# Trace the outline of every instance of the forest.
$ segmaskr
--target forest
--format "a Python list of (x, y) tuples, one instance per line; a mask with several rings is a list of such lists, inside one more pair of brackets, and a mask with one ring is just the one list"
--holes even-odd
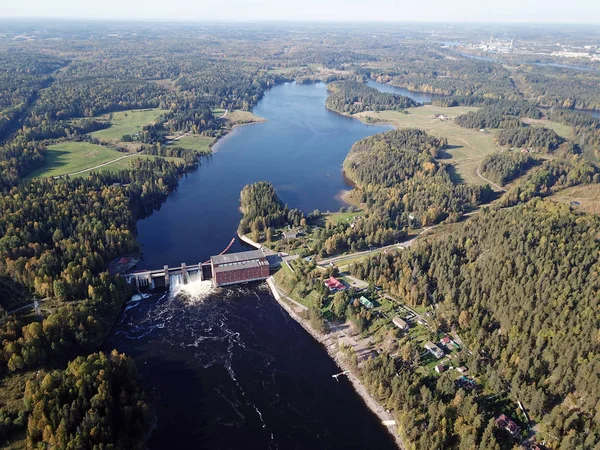
[[(598, 217), (573, 213), (568, 207), (537, 199), (511, 209), (489, 209), (443, 238), (431, 238), (410, 251), (379, 255), (353, 268), (354, 275), (383, 286), (410, 305), (436, 305), (434, 319), (436, 326), (447, 331), (456, 327), (471, 352), (467, 365), (496, 393), (510, 392), (510, 397), (523, 403), (538, 426), (539, 434), (554, 448), (594, 449), (600, 439), (600, 425), (597, 414), (600, 389), (597, 318), (600, 282), (598, 277), (600, 241), (596, 233), (600, 224)], [(442, 377), (435, 383), (423, 378), (392, 355), (381, 355), (366, 366), (364, 372), (369, 384), (392, 403), (406, 436), (420, 448), (464, 448), (465, 440), (471, 445), (491, 438), (486, 427), (493, 411), (485, 411), (486, 402), (443, 384)], [(391, 370), (400, 370), (400, 378), (389, 376)], [(472, 406), (464, 410), (465, 401)]]
[(274, 228), (285, 226), (299, 226), (302, 224), (306, 225), (306, 220), (303, 213), (297, 209), (290, 210), (277, 196), (274, 188), (271, 183), (264, 181), (245, 186), (241, 192), (240, 196), (241, 208), (243, 215), (237, 231), (241, 234), (251, 233), (252, 239), (256, 242), (260, 241), (261, 232), (266, 232), (267, 240), (270, 241), (270, 237)]
[(469, 112), (466, 114), (456, 117), (455, 122), (462, 127), (479, 129), (492, 128), (507, 128), (513, 126), (520, 126), (521, 124), (519, 119), (525, 117), (535, 119), (541, 119), (542, 113), (533, 105), (524, 101), (514, 101), (501, 100), (492, 102), (483, 103), (484, 106), (475, 112)]
[(383, 93), (374, 88), (367, 86), (366, 84), (355, 81), (346, 80), (333, 82), (328, 85), (329, 95), (326, 101), (326, 106), (330, 109), (341, 113), (352, 114), (364, 111), (401, 110), (418, 105), (415, 101), (407, 97), (401, 95), (389, 93)]
[(535, 160), (528, 153), (524, 153), (517, 151), (504, 151), (490, 154), (484, 158), (481, 164), (481, 171), (486, 177), (502, 186), (523, 174), (535, 164)]
[(512, 127), (499, 130), (496, 135), (496, 140), (499, 145), (503, 146), (534, 149), (536, 151), (551, 152), (557, 149), (563, 140), (556, 132), (548, 128), (540, 127), (527, 126), (525, 127)]
[[(496, 62), (468, 59), (432, 40), (429, 32), (380, 27), (375, 38), (368, 28), (297, 25), (297, 29), (201, 26), (158, 27), (154, 24), (53, 24), (32, 30), (21, 23), (6, 23), (0, 35), (0, 338), (0, 391), (13, 388), (24, 401), (8, 407), (0, 403), (0, 439), (38, 448), (112, 448), (141, 448), (152, 425), (152, 412), (131, 358), (98, 352), (131, 291), (121, 278), (106, 271), (109, 262), (121, 254), (140, 251), (136, 239), (136, 221), (158, 208), (186, 170), (198, 164), (197, 152), (165, 144), (171, 135), (187, 132), (217, 137), (228, 131), (214, 110), (251, 110), (269, 88), (283, 82), (333, 81), (326, 107), (347, 114), (368, 110), (403, 110), (417, 105), (409, 98), (377, 91), (356, 80), (372, 79), (419, 91), (450, 95), (437, 103), (481, 106), (480, 112), (457, 119), (464, 126), (509, 129), (498, 134), (504, 145), (555, 150), (562, 141), (549, 129), (515, 126), (521, 117), (539, 118), (538, 106), (558, 107), (546, 112), (549, 119), (574, 127), (574, 145), (586, 156), (600, 153), (600, 125), (590, 116), (558, 108), (597, 108), (599, 95), (596, 74), (520, 65), (510, 69)], [(537, 201), (505, 210), (487, 210), (446, 239), (424, 244), (411, 253), (381, 256), (355, 269), (359, 274), (388, 287), (415, 305), (437, 304), (435, 319), (442, 330), (455, 325), (475, 351), (470, 363), (499, 392), (514, 392), (530, 409), (544, 436), (557, 436), (550, 448), (592, 448), (590, 442), (598, 441), (597, 326), (592, 323), (597, 306), (597, 220)], [(358, 185), (352, 200), (365, 209), (349, 222), (336, 223), (317, 211), (307, 215), (282, 204), (269, 182), (246, 186), (241, 194), (241, 232), (267, 242), (275, 227), (315, 228), (311, 252), (323, 256), (399, 242), (420, 227), (445, 221), (453, 222), (492, 198), (491, 188), (458, 184), (443, 159), (447, 141), (418, 130), (401, 130), (368, 138), (354, 145), (343, 167)], [(385, 353), (369, 362), (361, 373), (367, 385), (395, 410), (407, 440), (422, 448), (506, 448), (507, 439), (493, 430), (487, 403), (474, 393), (458, 389), (447, 376), (434, 381), (411, 370), (419, 351), (403, 340), (401, 359)], [(152, 159), (132, 158), (129, 169), (62, 179), (29, 179), (30, 174), (48, 163), (48, 146), (59, 141), (94, 140), (88, 134), (107, 127), (111, 112), (155, 107), (165, 111), (155, 123), (144, 125), (134, 139)], [(600, 182), (598, 168), (582, 157), (549, 160), (530, 170), (500, 199), (499, 206), (514, 206), (572, 185)], [(486, 158), (484, 172), (503, 183), (527, 170), (529, 157), (500, 154)], [(337, 319), (347, 318), (365, 329), (372, 315), (339, 295), (333, 313)], [(41, 318), (30, 314), (5, 314), (15, 306), (15, 298), (48, 300)], [(185, 164), (170, 163), (160, 157), (179, 157)]]
[(367, 204), (375, 217), (384, 217), (399, 228), (408, 225), (410, 220), (414, 220), (414, 225), (431, 225), (447, 218), (456, 220), (471, 208), (489, 199), (491, 194), (489, 186), (482, 187), (457, 184), (451, 178), (448, 167), (436, 158), (447, 145), (447, 140), (436, 138), (419, 129), (401, 129), (378, 134), (361, 140), (353, 146), (344, 163), (345, 173), (360, 187), (354, 194), (354, 199)]
[(522, 179), (503, 195), (500, 200), (500, 205), (505, 206), (511, 206), (519, 203), (528, 201), (535, 197), (544, 197), (563, 189), (580, 184), (600, 183), (600, 172), (598, 167), (582, 158), (577, 156), (572, 156), (570, 159), (562, 158), (544, 161), (541, 166), (523, 176)]

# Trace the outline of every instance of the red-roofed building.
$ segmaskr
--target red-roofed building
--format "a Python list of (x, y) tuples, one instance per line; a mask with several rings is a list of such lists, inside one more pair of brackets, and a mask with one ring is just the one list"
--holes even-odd
[(330, 277), (330, 278), (324, 281), (325, 284), (331, 292), (332, 291), (344, 290), (346, 287), (344, 284), (335, 278), (334, 277)]
[(497, 418), (495, 422), (498, 427), (510, 433), (514, 438), (518, 435), (520, 431), (520, 427), (510, 418), (504, 414), (503, 414)]

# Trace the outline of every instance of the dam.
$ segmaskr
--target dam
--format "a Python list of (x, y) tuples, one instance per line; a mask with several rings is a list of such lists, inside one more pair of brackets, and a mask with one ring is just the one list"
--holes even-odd
[(210, 260), (205, 262), (191, 265), (184, 263), (177, 267), (170, 267), (166, 265), (161, 269), (132, 272), (124, 275), (125, 280), (139, 290), (150, 290), (161, 288), (172, 290), (178, 286), (188, 284), (195, 281), (212, 280), (215, 287), (232, 285), (264, 280), (269, 277), (271, 270), (279, 267), (284, 256), (280, 254), (269, 254), (261, 249), (256, 250), (211, 256)]

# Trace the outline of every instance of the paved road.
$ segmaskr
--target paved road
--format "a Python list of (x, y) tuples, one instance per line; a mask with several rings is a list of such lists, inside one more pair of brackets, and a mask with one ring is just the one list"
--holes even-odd
[(406, 241), (397, 243), (382, 247), (374, 248), (376, 249), (357, 252), (334, 257), (326, 258), (317, 262), (317, 266), (323, 266), (327, 265), (331, 263), (336, 263), (347, 259), (351, 259), (360, 256), (372, 254), (382, 251), (382, 250), (395, 248), (401, 246), (407, 248), (411, 246), (415, 242), (418, 237), (430, 230), (436, 226), (431, 226), (423, 229), (418, 235), (411, 239)]

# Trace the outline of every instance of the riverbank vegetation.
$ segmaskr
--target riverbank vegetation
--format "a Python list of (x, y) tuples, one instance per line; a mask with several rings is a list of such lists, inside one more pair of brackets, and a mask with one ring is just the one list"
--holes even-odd
[[(577, 216), (566, 207), (537, 200), (513, 209), (485, 212), (442, 239), (425, 242), (412, 251), (378, 256), (354, 268), (353, 273), (359, 277), (381, 285), (410, 306), (437, 305), (431, 322), (434, 328), (449, 331), (456, 328), (470, 352), (463, 361), (477, 381), (496, 394), (508, 393), (513, 404), (520, 400), (537, 424), (539, 439), (552, 439), (555, 447), (592, 448), (600, 437), (600, 427), (595, 412), (599, 387), (593, 366), (598, 364), (598, 355), (594, 348), (595, 320), (585, 312), (597, 308), (599, 282), (595, 268), (598, 264), (597, 235), (598, 219), (591, 216)], [(481, 396), (474, 397), (475, 411), (484, 415), (479, 421), (465, 421), (475, 427), (470, 433), (456, 433), (456, 426), (435, 419), (438, 408), (447, 411), (446, 395), (459, 396), (461, 405), (467, 394), (451, 384), (446, 387), (443, 374), (435, 384), (427, 382), (396, 356), (384, 354), (373, 361), (366, 369), (371, 386), (386, 394), (379, 396), (396, 401), (401, 428), (411, 441), (433, 444), (417, 447), (424, 448), (459, 446), (457, 440), (482, 438), (488, 421), (500, 412)], [(400, 381), (389, 375), (388, 369), (400, 370)], [(434, 398), (443, 401), (436, 407), (418, 405), (431, 405)], [(418, 396), (420, 401), (406, 397), (406, 391)], [(414, 382), (419, 379), (428, 386), (425, 390)], [(434, 445), (432, 435), (444, 440)], [(569, 281), (576, 271), (579, 282)], [(571, 243), (568, 247), (561, 244), (566, 238)], [(578, 298), (577, 302), (567, 302), (567, 298)], [(506, 268), (506, 261), (512, 261), (512, 267)], [(518, 314), (525, 307), (528, 315)], [(528, 420), (521, 416), (526, 429)]]

